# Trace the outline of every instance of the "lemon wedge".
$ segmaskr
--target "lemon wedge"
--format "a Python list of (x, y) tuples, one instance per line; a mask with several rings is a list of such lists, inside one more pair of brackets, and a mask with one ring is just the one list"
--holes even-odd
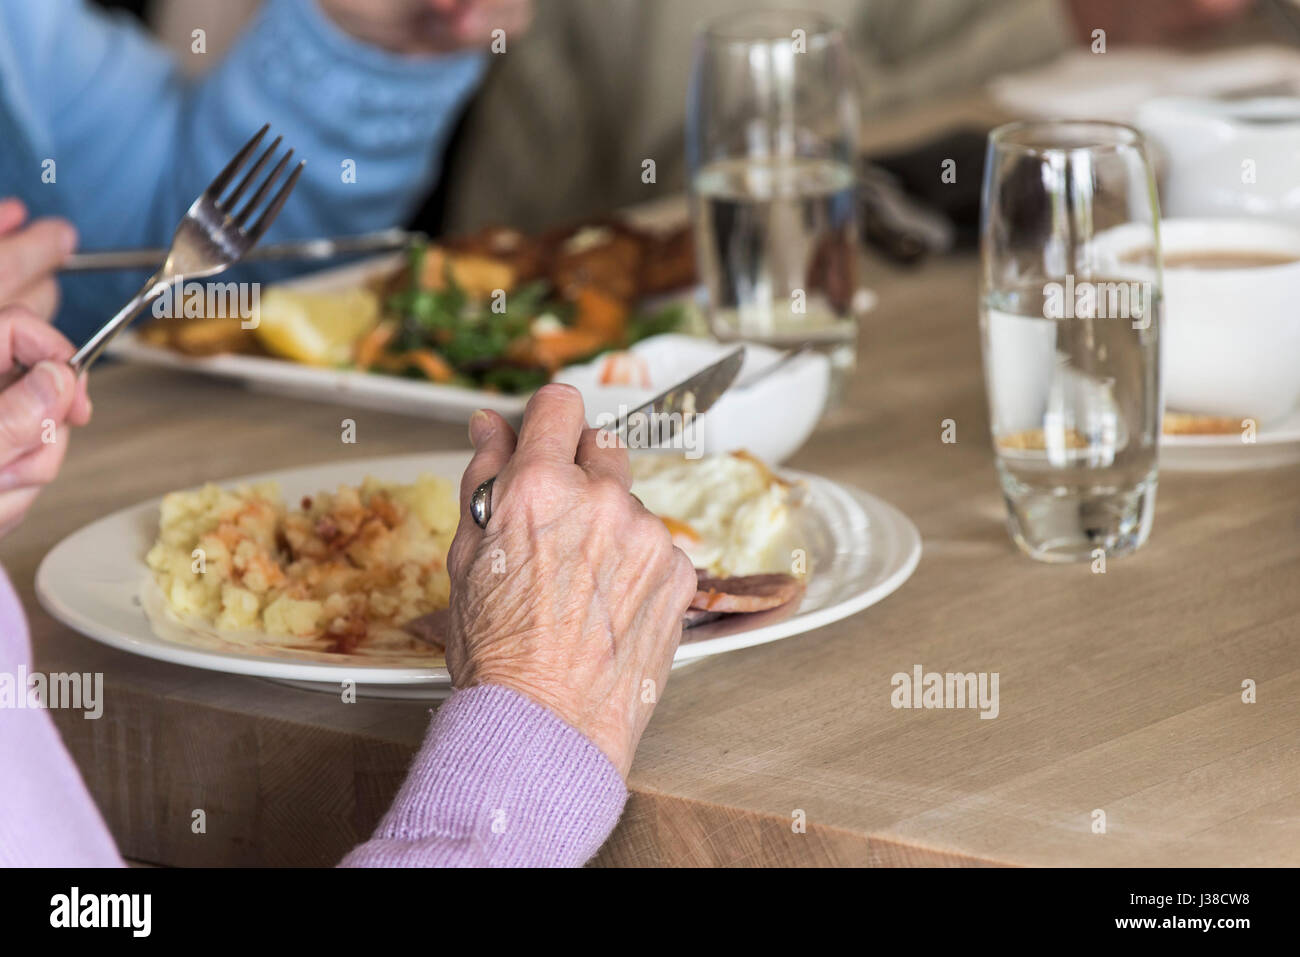
[(262, 293), (255, 334), (262, 345), (273, 354), (308, 365), (329, 366), (345, 365), (352, 361), (356, 343), (380, 321), (380, 305), (378, 296), (362, 288), (332, 293), (311, 293), (272, 287)]

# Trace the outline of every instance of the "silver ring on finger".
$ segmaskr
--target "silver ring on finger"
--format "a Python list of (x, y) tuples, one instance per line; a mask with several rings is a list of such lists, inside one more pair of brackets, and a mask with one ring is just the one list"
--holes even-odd
[(469, 507), (470, 516), (480, 528), (485, 529), (491, 517), (492, 509), (492, 492), (495, 476), (483, 482), (475, 488), (471, 496)]

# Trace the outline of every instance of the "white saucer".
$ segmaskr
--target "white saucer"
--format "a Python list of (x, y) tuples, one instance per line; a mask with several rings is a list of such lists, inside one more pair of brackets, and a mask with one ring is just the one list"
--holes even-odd
[(1259, 427), (1251, 442), (1241, 433), (1217, 435), (1162, 435), (1160, 442), (1159, 468), (1166, 471), (1224, 471), (1268, 468), (1300, 462), (1300, 409), (1288, 417), (1267, 427)]

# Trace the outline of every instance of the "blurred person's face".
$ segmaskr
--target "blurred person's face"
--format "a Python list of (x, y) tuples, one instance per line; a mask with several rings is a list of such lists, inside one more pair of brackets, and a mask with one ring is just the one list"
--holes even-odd
[(319, 0), (321, 7), (345, 30), (362, 40), (394, 51), (406, 53), (427, 53), (481, 46), (493, 40), (524, 33), (531, 21), (533, 13), (533, 0)]

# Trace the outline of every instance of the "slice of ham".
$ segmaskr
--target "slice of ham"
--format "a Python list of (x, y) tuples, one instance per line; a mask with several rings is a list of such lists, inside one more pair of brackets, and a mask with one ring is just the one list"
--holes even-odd
[(697, 569), (697, 593), (690, 606), (694, 610), (724, 613), (748, 613), (768, 610), (790, 602), (802, 594), (805, 587), (803, 582), (791, 575), (779, 573), (717, 578), (709, 577), (704, 571)]
[[(787, 574), (765, 574), (717, 578), (711, 577), (703, 570), (697, 569), (697, 593), (683, 617), (683, 628), (688, 629), (713, 622), (726, 615), (753, 613), (773, 609), (793, 601), (801, 596), (806, 586), (801, 580)], [(407, 622), (402, 628), (417, 640), (440, 650), (445, 649), (446, 635), (450, 625), (449, 609), (441, 609)]]

